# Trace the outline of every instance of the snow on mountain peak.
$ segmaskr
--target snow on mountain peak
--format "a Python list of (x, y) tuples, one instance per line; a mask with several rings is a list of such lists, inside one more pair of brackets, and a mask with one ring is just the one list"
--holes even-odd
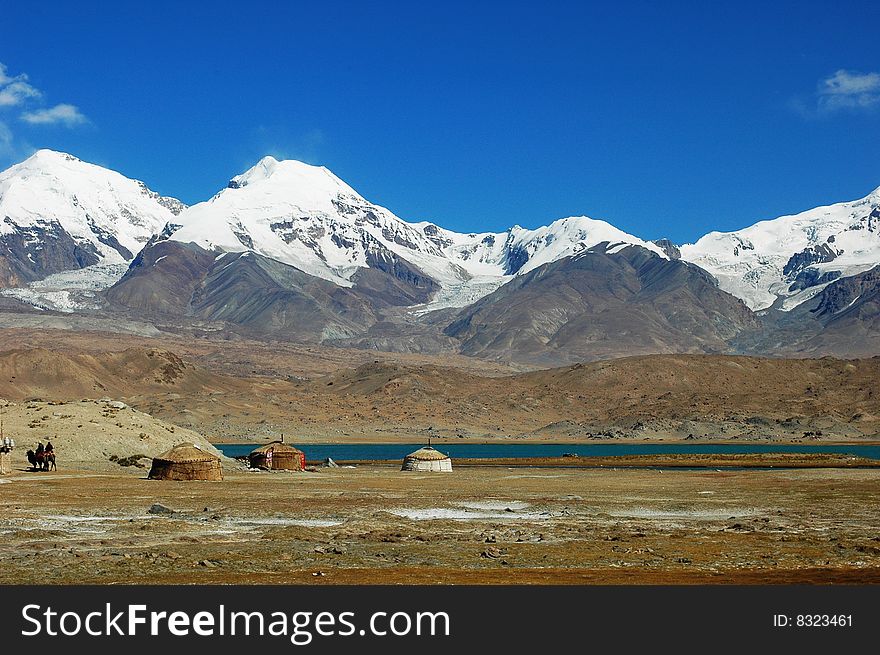
[(150, 239), (175, 217), (184, 206), (179, 200), (163, 197), (147, 188), (143, 183), (61, 152), (42, 148), (23, 161), (0, 173), (0, 287), (7, 287), (1, 295), (11, 295), (39, 307), (69, 311), (84, 298), (86, 303), (94, 302), (94, 291), (111, 285), (123, 275), (129, 263)]
[(648, 249), (664, 259), (668, 258), (665, 252), (656, 244), (642, 240), (619, 229), (605, 221), (584, 216), (576, 216), (556, 220), (550, 224), (533, 230), (527, 230), (523, 228), (513, 228), (510, 232), (513, 237), (512, 245), (524, 249), (529, 256), (528, 262), (516, 272), (526, 272), (546, 263), (579, 253), (603, 242), (632, 244)]
[(399, 219), (388, 210), (368, 202), (352, 188), (326, 168), (297, 161), (264, 157), (254, 166), (231, 180), (228, 186), (208, 201), (193, 206), (181, 214), (176, 221), (181, 226), (171, 237), (174, 241), (193, 242), (205, 248), (236, 252), (254, 251), (340, 285), (352, 286), (351, 278), (358, 269), (368, 267), (371, 258), (380, 250), (385, 249), (402, 256), (436, 279), (456, 276), (433, 243), (413, 226)]
[(174, 208), (182, 203), (173, 199), (164, 198), (151, 191), (142, 183), (105, 168), (82, 161), (66, 153), (43, 149), (37, 151), (27, 159), (0, 173), (0, 235), (30, 230), (44, 230), (48, 227), (65, 232), (77, 243), (96, 251), (96, 257), (113, 262), (129, 261), (149, 238), (174, 218)]
[(321, 195), (333, 194), (358, 195), (354, 190), (325, 167), (312, 165), (296, 160), (278, 160), (271, 156), (265, 156), (255, 165), (243, 173), (232, 178), (228, 186), (231, 189), (239, 189), (255, 184), (270, 185), (281, 188), (286, 195), (292, 202), (297, 201), (305, 203)]
[(91, 168), (105, 170), (98, 166), (85, 162), (70, 154), (49, 149), (41, 149), (36, 151), (26, 159), (3, 172), (4, 177), (9, 171), (15, 170), (19, 175), (30, 174), (52, 174), (59, 175), (66, 171), (82, 171)]
[[(45, 265), (45, 250), (30, 252), (18, 279), (81, 266), (127, 263), (153, 235), (225, 252), (255, 252), (344, 286), (352, 286), (359, 269), (386, 266), (396, 256), (421, 270), (442, 287), (431, 306), (453, 306), (472, 301), (517, 275), (608, 242), (610, 255), (626, 244), (638, 245), (666, 259), (662, 247), (628, 234), (604, 221), (582, 216), (566, 217), (532, 230), (516, 225), (503, 232), (460, 234), (428, 222), (410, 223), (368, 201), (326, 167), (265, 156), (209, 200), (186, 209), (179, 201), (159, 196), (141, 183), (63, 152), (42, 149), (0, 174), (0, 239), (18, 238), (26, 248), (37, 248), (48, 236), (68, 235), (84, 257), (71, 252)], [(722, 288), (758, 311), (774, 305), (788, 309), (813, 296), (835, 278), (857, 274), (880, 263), (880, 186), (864, 198), (765, 221), (731, 233), (712, 232), (680, 248), (682, 259), (697, 264), (714, 275)]]
[(81, 160), (71, 154), (50, 149), (38, 149), (29, 157), (23, 161), (28, 162), (65, 161), (70, 162), (81, 162)]
[(232, 179), (228, 187), (209, 200), (187, 209), (176, 221), (183, 226), (170, 237), (175, 241), (193, 242), (205, 248), (227, 251), (254, 251), (340, 285), (351, 286), (355, 272), (376, 264), (377, 259), (391, 253), (416, 266), (446, 289), (458, 289), (475, 278), (505, 281), (509, 276), (576, 253), (605, 241), (635, 243), (666, 257), (660, 248), (623, 232), (605, 222), (583, 217), (566, 218), (531, 231), (517, 226), (503, 233), (459, 234), (426, 222), (408, 223), (384, 208), (370, 203), (328, 169), (293, 160), (280, 161), (266, 156), (250, 169)]
[(858, 200), (819, 207), (800, 213), (763, 221), (734, 232), (710, 232), (694, 243), (680, 247), (682, 259), (697, 264), (714, 275), (722, 289), (740, 298), (753, 310), (762, 310), (777, 304), (787, 310), (812, 297), (834, 279), (858, 274), (876, 265), (880, 260), (880, 188)]
[[(250, 169), (246, 172), (232, 178), (232, 182), (235, 182), (239, 186), (245, 186), (249, 183), (269, 178), (276, 169), (280, 161), (271, 156), (266, 156)], [(234, 186), (230, 188), (238, 188)]]

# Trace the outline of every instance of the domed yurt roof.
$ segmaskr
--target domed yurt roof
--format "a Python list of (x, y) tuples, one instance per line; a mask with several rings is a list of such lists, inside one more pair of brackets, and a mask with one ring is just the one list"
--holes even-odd
[(215, 460), (220, 461), (218, 457), (197, 447), (191, 443), (181, 443), (155, 457), (154, 459), (176, 463), (201, 462), (207, 462)]
[(298, 449), (286, 443), (279, 441), (275, 441), (270, 443), (260, 446), (252, 451), (251, 455), (258, 454), (264, 454), (270, 451), (275, 454), (282, 453), (286, 453), (297, 454), (303, 452)]
[(223, 479), (221, 462), (219, 457), (209, 452), (200, 449), (192, 443), (182, 443), (155, 457), (148, 477), (152, 479), (177, 480), (211, 480), (218, 481)]
[(402, 471), (452, 471), (452, 463), (449, 456), (435, 449), (429, 445), (421, 448), (406, 456), (403, 461)]
[(444, 454), (430, 446), (425, 446), (415, 451), (406, 457), (409, 458), (426, 461), (449, 459), (448, 455)]

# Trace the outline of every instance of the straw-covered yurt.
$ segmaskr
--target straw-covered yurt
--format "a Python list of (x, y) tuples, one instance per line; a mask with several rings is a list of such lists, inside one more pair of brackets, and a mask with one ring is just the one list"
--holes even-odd
[(219, 481), (223, 479), (221, 460), (215, 455), (200, 449), (191, 443), (182, 443), (155, 457), (148, 477), (152, 479), (165, 480), (200, 480)]
[(249, 463), (251, 468), (259, 468), (273, 470), (289, 470), (300, 471), (305, 468), (305, 454), (291, 445), (279, 441), (275, 441), (257, 448), (249, 454)]
[(430, 446), (425, 446), (408, 455), (404, 458), (401, 471), (425, 471), (448, 472), (452, 472), (452, 462), (449, 456), (438, 451)]

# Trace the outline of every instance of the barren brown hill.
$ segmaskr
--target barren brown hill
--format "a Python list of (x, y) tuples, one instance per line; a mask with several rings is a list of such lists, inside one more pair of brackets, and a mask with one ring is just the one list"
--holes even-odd
[(342, 369), (372, 362), (381, 357), (382, 361), (414, 366), (427, 365), (443, 365), (490, 375), (501, 375), (528, 369), (454, 354), (435, 355), (397, 352), (378, 352), (356, 348), (345, 348), (311, 344), (300, 344), (288, 341), (263, 341), (214, 333), (208, 330), (175, 334), (139, 335), (103, 331), (98, 328), (56, 329), (41, 326), (37, 328), (0, 328), (0, 352), (11, 350), (45, 349), (65, 353), (90, 353), (96, 356), (136, 348), (171, 351), (187, 361), (213, 372), (238, 377), (308, 378)]
[(105, 396), (122, 397), (151, 392), (204, 393), (239, 390), (246, 386), (234, 378), (210, 372), (183, 360), (172, 352), (156, 349), (130, 348), (123, 351), (100, 353), (69, 353), (42, 348), (0, 351), (0, 397), (19, 399), (38, 397), (53, 400), (67, 400)]
[(105, 353), (67, 350), (25, 349), (0, 354), (0, 398), (62, 400), (112, 396), (158, 418), (225, 441), (263, 440), (284, 434), (297, 441), (420, 441), (427, 437), (480, 440), (502, 438), (572, 440), (595, 439), (749, 439), (843, 439), (880, 438), (880, 358), (858, 360), (814, 359), (789, 360), (717, 355), (650, 355), (505, 375), (497, 367), (485, 370), (438, 365), (429, 358), (392, 358), (381, 352), (365, 363), (335, 355), (318, 365), (320, 351), (312, 351), (298, 370), (294, 353), (278, 350), (280, 366), (269, 366), (274, 350), (229, 343), (230, 353), (196, 343), (184, 359), (169, 351), (139, 347)]
[(876, 421), (880, 412), (880, 357), (860, 360), (816, 359), (776, 359), (736, 356), (668, 355), (635, 357), (523, 374), (519, 377), (529, 386), (570, 399), (577, 398), (592, 408), (592, 417), (618, 420), (654, 416), (678, 420), (697, 417), (725, 420), (731, 417), (759, 416), (778, 419), (831, 417), (853, 423)]
[(880, 357), (866, 360), (786, 360), (731, 356), (661, 355), (619, 359), (501, 377), (486, 377), (438, 367), (412, 367), (371, 364), (336, 373), (311, 384), (314, 396), (337, 396), (339, 407), (345, 407), (348, 427), (374, 416), (370, 422), (421, 423), (422, 430), (438, 434), (475, 433), (542, 436), (550, 438), (655, 437), (660, 436), (710, 438), (781, 437), (789, 438), (854, 437), (876, 435), (880, 421)]

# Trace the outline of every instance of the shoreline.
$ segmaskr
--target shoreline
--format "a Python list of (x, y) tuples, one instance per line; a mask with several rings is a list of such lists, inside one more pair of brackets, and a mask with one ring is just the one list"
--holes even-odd
[[(524, 438), (516, 437), (499, 437), (494, 439), (470, 438), (431, 437), (431, 445), (527, 445), (572, 446), (610, 445), (619, 446), (681, 445), (688, 446), (755, 445), (783, 445), (815, 447), (860, 445), (867, 446), (880, 446), (880, 440), (874, 438), (862, 439), (819, 439), (801, 440), (763, 438), (706, 440), (668, 439), (663, 438), (631, 440), (627, 439), (548, 440), (537, 437)], [(427, 445), (422, 441), (415, 439), (396, 438), (385, 440), (366, 440), (346, 438), (334, 440), (318, 440), (314, 439), (292, 440), (285, 436), (284, 442), (292, 445), (339, 446), (406, 445)], [(276, 440), (227, 440), (221, 438), (209, 440), (213, 446), (259, 446)]]
[[(631, 455), (596, 457), (533, 457), (511, 458), (455, 458), (452, 467), (471, 468), (480, 468), (611, 469), (712, 469), (738, 470), (749, 469), (880, 469), (880, 461), (866, 458), (822, 453), (772, 453), (768, 454), (672, 455)], [(334, 460), (338, 466), (383, 467), (399, 467), (399, 460)], [(307, 460), (307, 465), (321, 467), (321, 461)]]

